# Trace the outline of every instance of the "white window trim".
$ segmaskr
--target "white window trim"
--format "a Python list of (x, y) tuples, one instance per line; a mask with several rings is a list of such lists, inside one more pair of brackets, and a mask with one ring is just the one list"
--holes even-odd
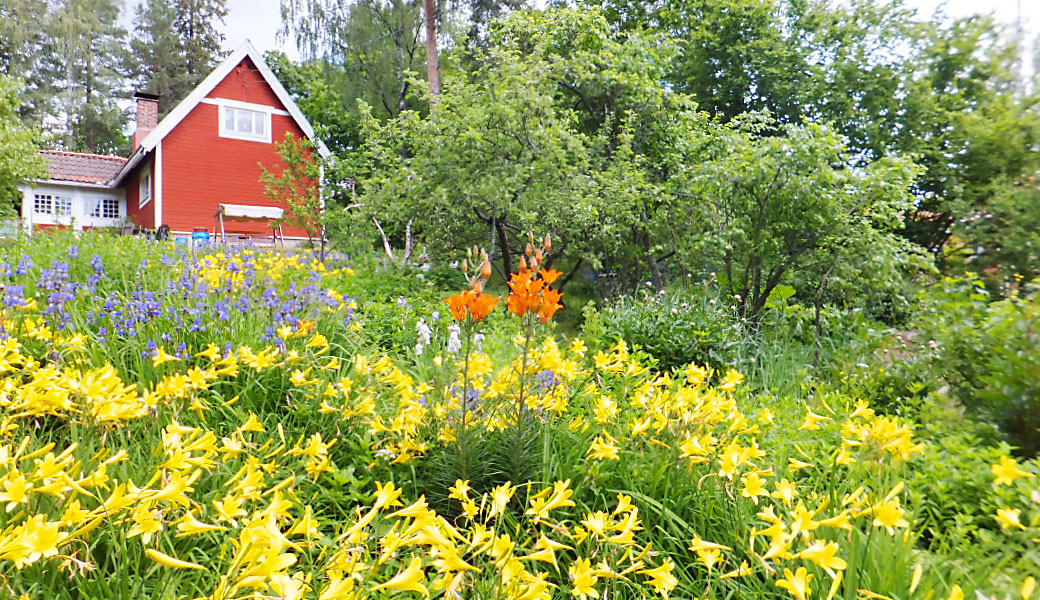
[[(218, 125), (219, 137), (268, 144), (272, 143), (272, 115), (275, 110), (273, 107), (226, 100), (220, 100), (218, 106)], [(225, 128), (225, 116), (228, 108), (257, 112), (265, 115), (265, 132), (263, 136), (244, 134)]]
[[(37, 191), (33, 193), (32, 202), (32, 213), (36, 215), (41, 215), (54, 216), (54, 207), (55, 195), (51, 192), (43, 192)], [(38, 209), (43, 200), (41, 200), (46, 196), (48, 209), (44, 211)]]
[(66, 217), (73, 218), (75, 217), (73, 196), (62, 194), (53, 197), (53, 215), (57, 218)]
[[(123, 204), (117, 196), (111, 195), (105, 195), (89, 194), (91, 199), (99, 200), (97, 207), (98, 215), (90, 214), (86, 214), (86, 205), (84, 205), (84, 219), (90, 219), (94, 221), (117, 221), (124, 218)], [(105, 216), (105, 201), (115, 204), (115, 216)], [(84, 204), (87, 200), (88, 194), (83, 194)]]
[[(154, 180), (150, 166), (141, 171), (141, 173), (138, 185), (138, 205), (139, 209), (145, 207), (153, 200), (155, 195), (154, 190)], [(146, 177), (148, 178), (148, 197), (146, 201), (141, 191), (144, 187), (143, 184)]]
[(215, 98), (203, 98), (200, 103), (218, 106), (229, 106), (235, 108), (240, 108), (263, 112), (268, 112), (274, 115), (290, 117), (291, 115), (288, 111), (282, 110), (270, 105), (265, 105), (217, 97)]

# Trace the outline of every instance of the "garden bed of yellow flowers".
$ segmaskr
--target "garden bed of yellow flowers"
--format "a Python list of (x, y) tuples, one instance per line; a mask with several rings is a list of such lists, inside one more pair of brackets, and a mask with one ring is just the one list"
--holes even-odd
[[(484, 257), (468, 289), (449, 296), (436, 332), (433, 313), (418, 326), (419, 344), (406, 354), (365, 343), (366, 314), (342, 292), (352, 270), (261, 250), (219, 248), (193, 254), (171, 246), (87, 237), (78, 240), (23, 243), (2, 254), (4, 282), (0, 369), (0, 596), (16, 598), (269, 598), (337, 600), (402, 597), (508, 599), (591, 598), (964, 598), (986, 583), (953, 580), (939, 558), (919, 551), (905, 477), (923, 448), (909, 425), (853, 399), (813, 394), (792, 404), (747, 392), (737, 371), (717, 373), (696, 364), (664, 373), (622, 340), (595, 351), (579, 339), (559, 339), (550, 327), (562, 295), (552, 287), (559, 273), (539, 266), (550, 245), (527, 255), (501, 300), (483, 289), (490, 270)], [(1037, 537), (1035, 467), (1004, 456), (993, 468), (995, 488), (1014, 492), (994, 517), (1010, 534)], [(1034, 579), (1001, 583), (1028, 599)]]

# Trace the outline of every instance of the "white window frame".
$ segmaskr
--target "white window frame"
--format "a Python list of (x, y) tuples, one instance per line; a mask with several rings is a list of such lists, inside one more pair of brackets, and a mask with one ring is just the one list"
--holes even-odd
[(154, 196), (152, 172), (150, 168), (145, 168), (141, 173), (140, 177), (138, 193), (139, 194), (138, 201), (139, 208), (142, 208), (151, 202)]
[[(67, 217), (72, 216), (74, 201), (71, 195), (57, 193), (48, 191), (50, 192), (35, 192), (33, 196), (32, 213), (38, 215), (45, 215), (55, 217)], [(46, 204), (46, 210), (39, 210), (40, 206), (44, 201)]]
[[(95, 214), (89, 214), (84, 217), (93, 219), (114, 220), (118, 220), (123, 218), (122, 209), (122, 204), (117, 197), (104, 196), (99, 198), (99, 202)], [(114, 212), (105, 208), (112, 208), (114, 205)]]
[[(32, 214), (54, 214), (54, 195), (50, 193), (42, 193), (38, 192), (32, 194)], [(40, 209), (44, 206), (48, 207), (45, 211)]]
[[(226, 100), (220, 100), (218, 106), (218, 126), (219, 136), (224, 138), (272, 144), (272, 114), (277, 111), (274, 107), (242, 102)], [(259, 135), (254, 133), (242, 133), (237, 130), (226, 128), (225, 123), (228, 112), (238, 110), (251, 112), (261, 115), (264, 126), (264, 133)], [(254, 126), (256, 121), (254, 116)]]
[[(33, 198), (32, 213), (38, 215), (53, 215), (54, 211), (54, 195), (50, 193), (45, 193), (35, 192)], [(41, 207), (45, 202), (46, 210), (40, 210)]]
[(53, 198), (53, 208), (55, 217), (63, 217), (72, 216), (73, 212), (73, 200), (71, 196), (63, 195), (55, 195)]

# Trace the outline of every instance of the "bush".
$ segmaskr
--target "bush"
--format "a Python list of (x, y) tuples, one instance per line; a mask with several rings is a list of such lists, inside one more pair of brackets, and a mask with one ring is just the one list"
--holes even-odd
[(947, 279), (931, 293), (922, 320), (922, 330), (931, 340), (931, 363), (936, 377), (942, 377), (949, 384), (951, 394), (971, 413), (995, 423), (1022, 454), (1032, 456), (1040, 452), (1040, 354), (1040, 306), (1036, 300), (1036, 286), (1026, 286), (1024, 294), (1016, 292), (1004, 300), (989, 303), (989, 296), (976, 278)]
[(852, 397), (866, 399), (870, 401), (872, 407), (885, 413), (916, 419), (929, 394), (935, 391), (936, 383), (932, 377), (927, 364), (919, 361), (891, 360), (849, 364), (845, 365), (838, 375), (842, 391)]
[(709, 283), (665, 292), (658, 294), (644, 293), (638, 296), (623, 296), (599, 312), (587, 311), (584, 332), (586, 338), (608, 341), (624, 340), (640, 348), (657, 359), (659, 367), (664, 370), (692, 363), (718, 368), (735, 363), (739, 346), (744, 342), (747, 326), (737, 315), (736, 309), (721, 293), (717, 286)]

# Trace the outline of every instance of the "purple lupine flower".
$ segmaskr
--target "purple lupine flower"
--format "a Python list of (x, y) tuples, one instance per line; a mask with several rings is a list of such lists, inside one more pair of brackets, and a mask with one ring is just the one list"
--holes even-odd
[(547, 369), (538, 373), (536, 377), (537, 381), (536, 386), (542, 390), (549, 391), (553, 389), (558, 383), (554, 373), (552, 370)]

